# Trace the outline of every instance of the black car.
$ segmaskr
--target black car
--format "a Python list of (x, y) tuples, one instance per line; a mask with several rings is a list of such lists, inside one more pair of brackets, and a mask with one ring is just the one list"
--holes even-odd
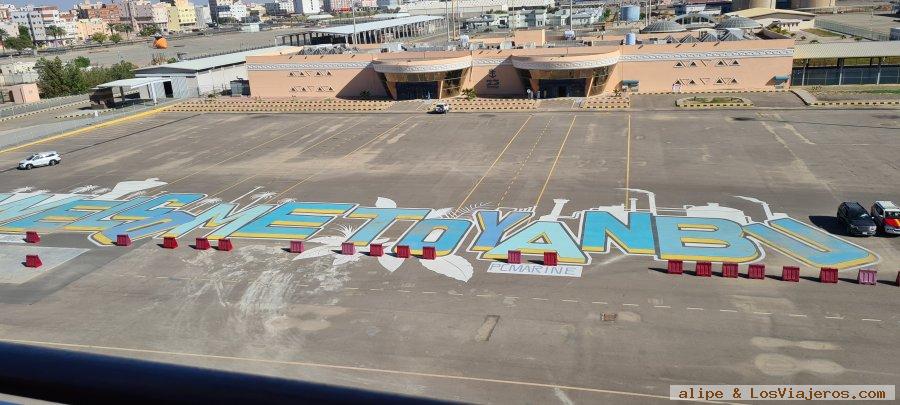
[(876, 224), (871, 216), (859, 202), (842, 202), (837, 211), (837, 219), (845, 228), (848, 234), (852, 235), (869, 236), (876, 234)]

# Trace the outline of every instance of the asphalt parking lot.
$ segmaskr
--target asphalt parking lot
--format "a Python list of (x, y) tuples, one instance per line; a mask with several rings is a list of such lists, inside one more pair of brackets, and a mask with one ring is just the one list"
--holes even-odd
[[(767, 215), (761, 205), (735, 196), (751, 197), (767, 202), (772, 211), (834, 234), (877, 255), (878, 285), (856, 285), (856, 269), (844, 270), (836, 286), (814, 282), (818, 269), (801, 263), (801, 282), (665, 275), (665, 263), (646, 255), (594, 254), (579, 278), (487, 273), (490, 263), (467, 251), (473, 231), (456, 253), (473, 267), (468, 278), (410, 258), (395, 268), (364, 255), (344, 264), (336, 252), (294, 261), (285, 241), (234, 238), (235, 251), (197, 251), (189, 247), (198, 230), (181, 239), (179, 250), (161, 249), (159, 239), (139, 239), (132, 247), (98, 247), (83, 233), (46, 233), (39, 249), (58, 248), (35, 277), (3, 273), (0, 278), (0, 340), (21, 342), (272, 375), (467, 402), (492, 403), (667, 402), (669, 384), (895, 384), (900, 373), (895, 347), (900, 325), (897, 277), (900, 237), (844, 237), (832, 218), (840, 201), (900, 200), (897, 183), (900, 118), (896, 111), (842, 110), (729, 111), (448, 114), (209, 114), (163, 113), (0, 154), (0, 192), (115, 193), (120, 182), (153, 179), (156, 187), (120, 194), (129, 198), (170, 193), (202, 193), (213, 202), (277, 204), (291, 200), (442, 209), (445, 217), (470, 219), (473, 211), (500, 207), (560, 218), (576, 233), (578, 218), (563, 219), (580, 210), (637, 202), (637, 210), (651, 209), (647, 194), (622, 188), (653, 191), (659, 212), (721, 204), (762, 222)], [(20, 158), (41, 149), (63, 153), (62, 165), (26, 171), (12, 169)], [(28, 247), (12, 236), (0, 240), (4, 268), (11, 268)], [(769, 276), (798, 261), (769, 248), (764, 250)], [(360, 228), (360, 219), (339, 218), (315, 236), (346, 236), (341, 227)], [(399, 220), (380, 235), (396, 242), (413, 222)], [(184, 208), (203, 211), (201, 203)]]

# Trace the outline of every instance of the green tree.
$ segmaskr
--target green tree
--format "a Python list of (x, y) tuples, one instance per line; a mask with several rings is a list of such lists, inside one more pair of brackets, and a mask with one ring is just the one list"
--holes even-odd
[(51, 36), (54, 38), (54, 42), (57, 41), (60, 36), (65, 36), (67, 33), (65, 29), (61, 27), (55, 25), (51, 25), (45, 28), (45, 30), (46, 34)]
[(125, 33), (127, 37), (131, 38), (130, 37), (130, 33), (133, 31), (133, 27), (129, 24), (115, 24), (110, 28), (117, 33)]
[(90, 39), (95, 42), (101, 45), (109, 39), (107, 38), (109, 38), (107, 34), (102, 32), (98, 32), (91, 35)]
[(109, 36), (109, 40), (115, 44), (117, 44), (122, 41), (123, 38), (122, 37), (119, 33), (115, 33)]
[(129, 62), (123, 61), (107, 67), (95, 67), (88, 70), (83, 68), (77, 59), (65, 64), (57, 57), (53, 59), (40, 58), (36, 63), (35, 68), (39, 75), (38, 86), (42, 97), (56, 97), (77, 94), (87, 93), (93, 88), (100, 84), (116, 80), (125, 79), (134, 77), (134, 70), (136, 66)]
[(146, 26), (140, 30), (139, 35), (142, 36), (151, 36), (155, 35), (159, 33), (159, 28), (153, 25), (148, 25), (150, 26)]
[(89, 59), (83, 56), (79, 56), (74, 59), (73, 59), (71, 63), (78, 67), (83, 69), (89, 67), (91, 63)]
[(6, 38), (3, 42), (5, 47), (21, 51), (28, 48), (32, 48), (34, 44), (27, 27), (23, 26), (19, 26), (18, 33), (18, 37), (10, 37)]
[(9, 37), (9, 33), (4, 29), (0, 28), (0, 41), (2, 41)]

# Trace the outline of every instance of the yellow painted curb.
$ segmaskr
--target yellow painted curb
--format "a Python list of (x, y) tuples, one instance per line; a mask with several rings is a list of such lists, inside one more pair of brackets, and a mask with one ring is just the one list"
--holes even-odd
[(113, 125), (138, 118), (149, 116), (163, 111), (178, 105), (176, 104), (161, 107), (131, 115), (103, 122), (86, 127), (77, 129), (60, 134), (30, 142), (4, 149), (0, 149), (0, 154), (13, 151), (48, 142), (73, 136), (93, 130)]

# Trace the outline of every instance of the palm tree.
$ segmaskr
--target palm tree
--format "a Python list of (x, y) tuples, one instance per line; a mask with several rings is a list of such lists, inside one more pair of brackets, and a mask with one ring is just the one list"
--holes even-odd
[(63, 36), (67, 34), (67, 32), (64, 28), (54, 25), (49, 25), (45, 30), (46, 34), (50, 35), (54, 38), (54, 42), (58, 41), (58, 37)]
[(126, 37), (130, 37), (130, 32), (134, 31), (133, 30), (133, 27), (129, 24), (116, 24), (112, 27), (113, 31), (126, 33)]

